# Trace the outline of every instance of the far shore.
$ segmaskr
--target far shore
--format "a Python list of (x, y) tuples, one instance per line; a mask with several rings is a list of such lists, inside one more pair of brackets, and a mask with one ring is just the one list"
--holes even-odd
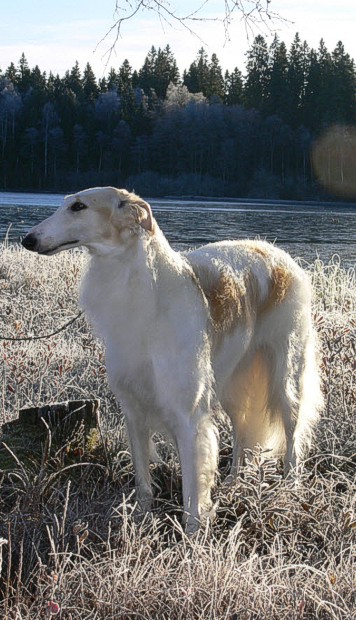
[[(327, 199), (317, 200), (287, 200), (268, 198), (229, 197), (217, 196), (183, 195), (146, 196), (147, 200), (162, 202), (170, 202), (179, 201), (180, 203), (191, 202), (207, 203), (226, 204), (236, 204), (244, 206), (257, 208), (260, 206), (281, 207), (293, 207), (297, 209), (302, 209), (305, 207), (310, 207), (328, 209), (340, 208), (350, 210), (356, 210), (356, 202)], [(81, 190), (71, 189), (61, 192), (46, 190), (37, 191), (33, 190), (4, 190), (0, 189), (0, 207), (1, 205), (1, 196), (8, 197), (16, 195), (26, 196), (27, 195), (56, 196), (61, 197)]]

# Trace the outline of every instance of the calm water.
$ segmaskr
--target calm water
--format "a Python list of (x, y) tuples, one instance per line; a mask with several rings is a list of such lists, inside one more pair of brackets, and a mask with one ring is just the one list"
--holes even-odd
[[(292, 256), (313, 260), (318, 256), (326, 261), (334, 254), (338, 254), (345, 267), (354, 266), (356, 257), (356, 209), (348, 206), (322, 206), (314, 205), (274, 204), (267, 202), (252, 203), (232, 202), (177, 201), (160, 199), (150, 201), (159, 225), (175, 248), (183, 249), (222, 239), (261, 238), (274, 242), (290, 252)], [(56, 194), (30, 194), (0, 193), (0, 240), (7, 234), (10, 241), (19, 241), (30, 227), (48, 216), (61, 204), (63, 196)]]

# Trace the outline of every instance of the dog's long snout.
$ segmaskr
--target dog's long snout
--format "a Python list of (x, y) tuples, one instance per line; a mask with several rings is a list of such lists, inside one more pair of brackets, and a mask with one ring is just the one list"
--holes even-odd
[(30, 233), (26, 235), (22, 241), (22, 245), (28, 250), (31, 251), (36, 251), (38, 242), (36, 235), (32, 233)]

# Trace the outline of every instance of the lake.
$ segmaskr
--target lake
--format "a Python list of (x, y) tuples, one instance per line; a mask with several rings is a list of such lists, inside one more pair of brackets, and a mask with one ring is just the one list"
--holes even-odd
[[(262, 238), (273, 242), (290, 252), (293, 257), (300, 257), (310, 261), (318, 256), (326, 262), (335, 254), (339, 254), (342, 264), (346, 267), (355, 266), (356, 252), (356, 210), (354, 206), (335, 204), (319, 205), (315, 203), (296, 203), (261, 201), (234, 201), (151, 199), (150, 203), (159, 224), (169, 240), (176, 249), (184, 249), (223, 239)], [(56, 194), (36, 194), (0, 193), (0, 239), (7, 235), (10, 242), (19, 241), (31, 226), (48, 216), (61, 204), (64, 195)]]

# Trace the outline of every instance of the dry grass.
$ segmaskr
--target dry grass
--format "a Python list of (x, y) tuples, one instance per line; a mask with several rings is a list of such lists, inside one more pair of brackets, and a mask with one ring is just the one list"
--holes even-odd
[[(102, 348), (92, 337), (84, 319), (49, 340), (18, 343), (0, 342), (2, 359), (1, 402), (3, 421), (13, 418), (19, 407), (86, 397), (100, 397), (103, 422), (101, 432), (84, 437), (80, 430), (63, 445), (56, 440), (56, 429), (45, 429), (42, 438), (23, 428), (0, 438), (0, 616), (12, 620), (39, 619), (56, 612), (62, 620), (178, 619), (280, 620), (351, 619), (356, 605), (352, 550), (355, 521), (355, 443), (353, 366), (355, 355), (352, 318), (355, 314), (355, 272), (345, 272), (336, 260), (326, 266), (319, 262), (309, 266), (316, 293), (315, 318), (320, 333), (326, 407), (299, 485), (281, 478), (276, 464), (256, 451), (254, 463), (245, 468), (234, 487), (223, 486), (230, 459), (229, 434), (222, 429), (220, 477), (214, 496), (219, 505), (215, 525), (188, 539), (180, 527), (181, 494), (179, 468), (173, 451), (161, 442), (160, 449), (168, 465), (151, 467), (158, 498), (154, 514), (144, 519), (135, 510), (132, 469), (124, 437), (122, 421), (106, 382)], [(51, 331), (77, 313), (77, 285), (86, 255), (76, 251), (46, 260), (5, 244), (0, 247), (0, 270), (2, 335), (16, 336)]]

